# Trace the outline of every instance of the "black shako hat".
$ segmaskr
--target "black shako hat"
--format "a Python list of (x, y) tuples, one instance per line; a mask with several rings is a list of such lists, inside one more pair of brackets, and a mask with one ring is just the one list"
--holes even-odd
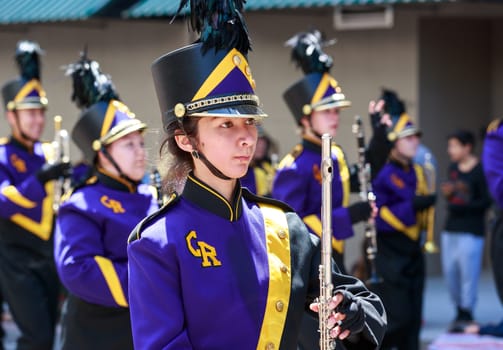
[[(262, 118), (268, 116), (261, 110), (258, 96), (254, 92), (255, 84), (246, 55), (250, 47), (248, 35), (241, 13), (243, 0), (222, 0), (218, 1), (190, 0), (192, 29), (202, 34), (200, 39), (195, 43), (168, 53), (155, 60), (151, 68), (156, 92), (161, 110), (164, 130), (173, 122), (188, 116), (221, 116), (241, 118)], [(189, 1), (182, 0), (177, 15)]]
[(323, 52), (322, 48), (333, 43), (334, 40), (324, 42), (321, 32), (317, 30), (307, 32), (302, 32), (295, 35), (284, 44), (292, 48), (292, 52), (291, 57), (303, 71), (306, 76), (292, 85), (284, 92), (283, 97), (292, 114), (299, 125), (302, 117), (308, 116), (314, 111), (324, 110), (336, 107), (341, 108), (350, 106), (351, 102), (347, 100), (336, 80), (329, 73), (333, 61), (331, 57)]
[(84, 154), (84, 158), (89, 164), (93, 164), (96, 156), (96, 152), (120, 138), (135, 131), (143, 131), (147, 128), (146, 124), (137, 119), (125, 104), (120, 101), (110, 77), (101, 72), (98, 62), (87, 58), (85, 51), (79, 61), (68, 66), (66, 74), (71, 76), (73, 81), (73, 90), (72, 99), (82, 111), (72, 131), (72, 139)]
[(6, 110), (14, 111), (14, 110), (38, 108), (46, 109), (48, 105), (48, 101), (46, 97), (46, 93), (41, 84), (40, 79), (40, 68), (39, 57), (43, 52), (38, 43), (24, 40), (17, 43), (15, 57), (20, 73), (20, 77), (16, 79), (9, 81), (2, 86), (2, 96)]

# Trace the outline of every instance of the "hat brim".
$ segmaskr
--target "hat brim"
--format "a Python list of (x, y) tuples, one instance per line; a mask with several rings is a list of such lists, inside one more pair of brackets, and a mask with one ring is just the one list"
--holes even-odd
[(199, 117), (220, 117), (241, 118), (245, 118), (262, 119), (268, 116), (262, 109), (256, 106), (250, 105), (236, 105), (238, 106), (233, 106), (217, 108), (204, 111), (197, 112), (193, 114), (188, 114), (188, 116)]
[(123, 124), (128, 124), (121, 127), (121, 124), (117, 130), (112, 130), (111, 134), (104, 137), (100, 142), (104, 145), (108, 145), (121, 138), (131, 133), (138, 131), (142, 132), (146, 130), (147, 126), (146, 124), (136, 119), (134, 120), (137, 122), (132, 123), (128, 123), (124, 122)]
[(319, 106), (313, 107), (313, 111), (321, 111), (333, 108), (346, 108), (351, 106), (351, 102), (347, 100), (343, 100), (341, 101), (333, 101)]
[(397, 139), (398, 139), (414, 135), (421, 137), (423, 132), (415, 127), (409, 127), (411, 128), (407, 128), (398, 133), (397, 134)]

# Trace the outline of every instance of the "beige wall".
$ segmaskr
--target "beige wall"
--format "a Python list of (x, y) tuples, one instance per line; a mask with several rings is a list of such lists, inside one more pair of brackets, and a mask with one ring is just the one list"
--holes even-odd
[[(296, 127), (281, 97), (284, 90), (302, 76), (290, 59), (290, 51), (283, 46), (284, 41), (297, 32), (314, 27), (323, 30), (328, 38), (336, 38), (339, 43), (326, 49), (335, 58), (332, 73), (340, 83), (344, 92), (353, 103), (352, 107), (343, 113), (337, 140), (344, 147), (350, 162), (356, 161), (356, 148), (351, 126), (355, 114), (363, 115), (366, 123), (368, 101), (379, 96), (381, 87), (396, 89), (407, 104), (409, 112), (421, 125), (431, 129), (446, 122), (440, 117), (427, 121), (430, 115), (420, 114), (420, 74), (434, 74), (428, 70), (420, 72), (419, 18), (457, 18), (476, 17), (493, 20), (490, 43), (490, 66), (484, 69), (491, 78), (489, 115), (503, 115), (503, 78), (503, 23), (495, 19), (503, 18), (503, 6), (494, 6), (445, 4), (441, 5), (404, 5), (395, 7), (395, 23), (393, 29), (380, 29), (348, 31), (333, 31), (333, 9), (274, 11), (247, 13), (246, 18), (253, 44), (249, 59), (264, 109), (270, 116), (265, 122), (265, 127), (279, 142), (282, 156), (297, 142)], [(146, 21), (106, 21), (94, 20), (85, 22), (6, 26), (0, 26), (0, 83), (12, 78), (17, 74), (12, 58), (16, 42), (21, 39), (37, 40), (46, 51), (43, 61), (43, 84), (47, 91), (50, 102), (48, 118), (60, 113), (64, 118), (64, 127), (71, 129), (79, 113), (70, 100), (72, 81), (64, 76), (61, 67), (76, 60), (84, 45), (88, 44), (90, 57), (99, 61), (104, 72), (110, 74), (121, 97), (139, 117), (151, 125), (147, 144), (150, 149), (149, 156), (152, 163), (156, 161), (160, 124), (159, 111), (150, 73), (150, 63), (160, 55), (188, 43), (191, 37), (184, 22), (178, 21), (169, 25), (169, 19)], [(349, 241), (347, 267), (357, 258), (358, 239)], [(5, 118), (0, 118), (0, 136), (9, 134)], [(444, 139), (432, 139), (433, 146), (442, 150)], [(46, 139), (52, 138), (52, 125), (48, 124), (45, 134)], [(78, 151), (73, 147), (73, 155), (79, 155)], [(486, 118), (479, 115), (472, 118)]]

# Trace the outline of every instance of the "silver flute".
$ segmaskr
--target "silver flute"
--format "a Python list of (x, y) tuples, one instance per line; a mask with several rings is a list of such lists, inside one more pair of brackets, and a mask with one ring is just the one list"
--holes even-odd
[(320, 343), (320, 350), (331, 350), (336, 348), (335, 340), (330, 337), (330, 330), (328, 327), (328, 320), (330, 313), (329, 305), (332, 298), (333, 289), (332, 278), (332, 222), (331, 218), (332, 204), (332, 193), (333, 163), (331, 153), (332, 136), (325, 133), (322, 137), (322, 159), (321, 164), (322, 174), (322, 198), (321, 217), (322, 223), (321, 246), (321, 263), (319, 267), (320, 295), (318, 299), (319, 305), (319, 321)]

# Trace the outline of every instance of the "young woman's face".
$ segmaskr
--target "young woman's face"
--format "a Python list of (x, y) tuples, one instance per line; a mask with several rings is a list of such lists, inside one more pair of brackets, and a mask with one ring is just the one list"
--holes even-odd
[[(245, 175), (254, 153), (257, 141), (257, 131), (255, 119), (249, 118), (211, 117), (201, 117), (198, 126), (198, 150), (218, 169), (228, 177), (237, 179)], [(196, 162), (196, 171), (200, 163)]]
[(328, 133), (333, 137), (335, 137), (339, 123), (340, 112), (340, 108), (331, 108), (326, 110), (318, 111), (314, 111), (311, 116), (311, 126), (314, 131), (321, 135)]
[(416, 135), (410, 135), (396, 140), (395, 147), (399, 154), (404, 157), (408, 159), (412, 159), (415, 157), (419, 144), (419, 137)]
[[(146, 154), (144, 142), (144, 137), (142, 133), (138, 131), (136, 131), (125, 136), (115, 141), (108, 146), (108, 151), (123, 173), (131, 179), (135, 181), (140, 181), (144, 176), (146, 169)], [(105, 159), (103, 166), (109, 171), (116, 174), (116, 169)]]
[(458, 162), (466, 156), (471, 153), (471, 147), (468, 145), (463, 145), (458, 139), (454, 138), (450, 138), (448, 141), (448, 145), (447, 152), (451, 161), (454, 162)]

